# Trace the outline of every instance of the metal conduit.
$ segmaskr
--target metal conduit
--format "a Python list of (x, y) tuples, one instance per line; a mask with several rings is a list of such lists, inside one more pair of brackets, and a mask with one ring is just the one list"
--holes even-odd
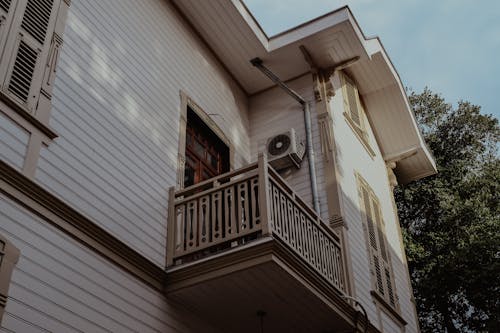
[(290, 88), (271, 71), (263, 65), (263, 61), (259, 57), (250, 60), (251, 64), (256, 67), (293, 98), (302, 106), (304, 117), (304, 122), (306, 134), (306, 148), (308, 159), (309, 173), (313, 204), (314, 210), (320, 215), (320, 206), (317, 185), (317, 179), (315, 167), (315, 155), (312, 140), (312, 133), (310, 109), (309, 103), (297, 93)]

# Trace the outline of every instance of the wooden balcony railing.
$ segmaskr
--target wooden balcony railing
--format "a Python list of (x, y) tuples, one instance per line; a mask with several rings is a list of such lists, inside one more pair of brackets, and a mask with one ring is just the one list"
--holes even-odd
[(167, 251), (167, 266), (172, 266), (178, 263), (208, 256), (225, 248), (234, 246), (258, 237), (271, 236), (286, 246), (339, 290), (345, 292), (345, 274), (339, 238), (321, 219), (312, 208), (307, 205), (267, 163), (265, 157), (259, 155), (259, 161), (238, 170), (227, 173), (179, 191), (170, 188)]

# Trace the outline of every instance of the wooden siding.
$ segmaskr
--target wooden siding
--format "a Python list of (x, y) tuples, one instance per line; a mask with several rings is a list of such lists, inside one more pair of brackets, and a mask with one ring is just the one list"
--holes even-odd
[(88, 249), (82, 247), (74, 240), (47, 224), (38, 217), (28, 212), (2, 195), (0, 199), (0, 232), (21, 250), (21, 256), (13, 273), (6, 310), (0, 328), (0, 332), (164, 332), (189, 332), (212, 331), (210, 326), (200, 322), (185, 311), (166, 301), (162, 294), (151, 289)]
[(29, 138), (29, 133), (1, 112), (0, 114), (0, 131), (1, 135), (0, 140), (0, 158), (18, 169), (22, 169)]
[[(331, 106), (336, 147), (337, 159), (341, 176), (341, 183), (343, 199), (343, 215), (348, 226), (349, 242), (356, 296), (363, 304), (367, 311), (371, 321), (378, 327), (379, 320), (376, 307), (370, 294), (372, 283), (366, 238), (364, 233), (358, 191), (355, 175), (356, 171), (367, 181), (379, 200), (384, 221), (388, 245), (395, 277), (395, 289), (399, 298), (401, 316), (408, 322), (406, 333), (418, 332), (407, 276), (407, 270), (400, 244), (400, 237), (395, 214), (391, 199), (390, 189), (387, 179), (386, 166), (367, 119), (365, 120), (369, 144), (376, 154), (372, 158), (345, 119), (342, 92), (339, 75), (335, 75), (333, 79), (336, 94), (331, 101)], [(393, 321), (388, 316), (385, 320)], [(369, 108), (365, 112), (370, 113)], [(386, 332), (392, 332), (389, 328)]]
[(235, 168), (246, 164), (250, 154), (246, 108), (246, 98), (168, 2), (159, 0), (137, 1), (74, 1), (70, 9), (65, 34), (65, 43), (60, 57), (53, 95), (53, 107), (50, 125), (61, 136), (47, 148), (42, 150), (36, 174), (36, 180), (107, 230), (159, 265), (164, 266), (168, 193), (166, 188), (176, 184), (180, 107), (180, 90), (182, 90), (207, 112), (227, 136), (235, 148)]
[[(295, 129), (297, 136), (301, 141), (306, 142), (303, 111), (301, 105), (279, 88), (274, 88), (252, 97), (249, 106), (249, 116), (251, 127), (250, 132), (251, 142), (252, 160), (255, 161), (259, 152), (265, 152), (267, 139), (276, 134), (285, 132), (291, 128)], [(324, 182), (323, 163), (321, 152), (318, 124), (315, 108), (312, 77), (307, 75), (286, 83), (307, 101), (311, 101), (310, 107), (313, 138), (313, 143), (315, 151), (316, 167), (321, 215), (328, 222), (328, 210)], [(313, 206), (311, 195), (308, 160), (306, 154), (299, 170), (293, 169), (280, 174), (305, 202)]]

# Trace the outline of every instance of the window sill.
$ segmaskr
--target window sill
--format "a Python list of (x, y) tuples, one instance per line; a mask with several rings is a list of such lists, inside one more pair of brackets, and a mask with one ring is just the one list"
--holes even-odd
[(407, 323), (396, 308), (392, 306), (377, 292), (373, 290), (370, 292), (372, 296), (379, 305), (383, 306), (386, 311), (396, 320), (403, 326), (407, 325)]
[[(6, 94), (0, 91), (0, 100), (6, 104), (14, 113), (22, 118), (25, 122), (21, 123), (15, 119), (12, 120), (16, 121), (21, 127), (32, 133), (34, 128), (35, 129), (42, 133), (49, 141), (54, 139), (58, 137), (58, 134), (48, 126), (27, 111), (21, 106), (15, 102), (10, 99)], [(8, 110), (3, 112), (8, 116), (10, 116)]]
[(357, 126), (346, 112), (343, 112), (346, 121), (353, 131), (366, 151), (367, 151), (371, 158), (375, 157), (375, 153), (374, 151), (370, 146), (369, 144), (366, 136), (367, 136), (366, 132), (362, 130)]

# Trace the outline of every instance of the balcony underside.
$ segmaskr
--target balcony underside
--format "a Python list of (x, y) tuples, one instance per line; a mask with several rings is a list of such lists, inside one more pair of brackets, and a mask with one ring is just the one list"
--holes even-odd
[(168, 297), (182, 304), (201, 317), (228, 332), (260, 332), (260, 320), (256, 313), (263, 310), (266, 314), (263, 320), (264, 332), (352, 332), (357, 320), (363, 320), (351, 305), (341, 297), (341, 293), (277, 239), (266, 237), (192, 263), (176, 266), (168, 270), (167, 293)]

